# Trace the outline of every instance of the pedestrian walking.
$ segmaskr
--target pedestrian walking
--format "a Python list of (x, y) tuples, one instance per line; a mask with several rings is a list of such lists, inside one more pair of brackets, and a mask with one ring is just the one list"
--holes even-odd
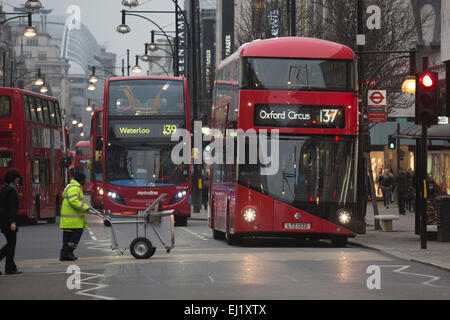
[(395, 180), (394, 186), (397, 192), (398, 205), (399, 209), (399, 213), (400, 215), (404, 215), (406, 214), (405, 209), (405, 203), (408, 196), (408, 186), (409, 186), (407, 174), (402, 170), (401, 169)]
[(394, 182), (393, 176), (389, 171), (388, 169), (385, 169), (384, 174), (380, 177), (378, 182), (380, 187), (382, 191), (384, 204), (385, 208), (388, 209), (391, 201), (393, 184)]
[(407, 210), (410, 212), (414, 211), (413, 210), (413, 203), (415, 198), (414, 179), (414, 173), (411, 169), (409, 167), (406, 173), (408, 180), (408, 191), (405, 203), (406, 210)]
[(0, 192), (0, 228), (6, 239), (7, 243), (0, 251), (0, 261), (6, 258), (5, 269), (5, 274), (21, 274), (22, 272), (18, 270), (14, 261), (17, 238), (18, 226), (17, 228), (18, 213), (20, 202), (18, 187), (21, 183), (22, 179), (20, 172), (16, 169), (10, 169), (5, 175), (4, 180), (5, 184)]
[(208, 209), (209, 195), (209, 186), (210, 180), (209, 173), (209, 169), (206, 169), (203, 174), (202, 180), (202, 204), (206, 210)]
[(60, 254), (60, 261), (74, 261), (78, 258), (74, 256), (74, 251), (77, 247), (82, 236), (84, 229), (88, 227), (88, 225), (84, 213), (89, 210), (89, 206), (83, 202), (83, 196), (82, 187), (86, 182), (86, 176), (81, 172), (75, 172), (73, 178), (63, 191), (63, 201), (61, 211), (60, 227), (63, 231), (63, 245)]

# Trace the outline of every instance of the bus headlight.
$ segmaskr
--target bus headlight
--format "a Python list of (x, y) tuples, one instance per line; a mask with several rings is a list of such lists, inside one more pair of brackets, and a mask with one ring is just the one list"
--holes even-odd
[(107, 194), (110, 199), (115, 202), (122, 205), (126, 205), (124, 200), (122, 196), (116, 192), (108, 191), (108, 193)]
[(187, 194), (187, 190), (183, 190), (174, 194), (169, 202), (169, 205), (172, 204), (179, 202), (185, 198)]
[(256, 214), (257, 214), (255, 209), (251, 208), (246, 208), (242, 213), (244, 220), (249, 223), (254, 222), (256, 219)]
[(99, 195), (103, 195), (104, 193), (102, 188), (101, 187), (97, 187), (97, 192), (98, 190)]
[(342, 209), (338, 211), (337, 216), (338, 214), (338, 219), (341, 224), (349, 224), (351, 220), (351, 212), (349, 210), (345, 209)]

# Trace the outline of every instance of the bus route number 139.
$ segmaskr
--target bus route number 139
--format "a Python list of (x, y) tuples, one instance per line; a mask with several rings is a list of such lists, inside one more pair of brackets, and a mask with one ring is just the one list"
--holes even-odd
[(173, 135), (177, 130), (177, 126), (175, 125), (164, 125), (163, 130), (163, 134), (166, 135)]

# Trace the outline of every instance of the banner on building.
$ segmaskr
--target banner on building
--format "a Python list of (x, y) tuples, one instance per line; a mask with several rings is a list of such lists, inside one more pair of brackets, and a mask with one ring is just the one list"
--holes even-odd
[(186, 24), (185, 22), (183, 13), (179, 12), (178, 11), (177, 18), (177, 24), (176, 31), (178, 36), (177, 53), (177, 57), (178, 61), (177, 62), (178, 72), (179, 76), (186, 76), (186, 66), (187, 58), (186, 53), (187, 55), (186, 45), (187, 41), (186, 40)]
[(212, 91), (213, 77), (215, 65), (215, 32), (214, 34), (215, 26), (215, 19), (202, 19), (202, 37), (203, 35), (202, 44), (202, 51), (203, 69), (204, 77), (203, 75), (204, 83), (204, 87), (208, 96)]
[(222, 9), (222, 59), (224, 59), (231, 55), (234, 51), (234, 22), (235, 18), (234, 11), (234, 0), (223, 0)]

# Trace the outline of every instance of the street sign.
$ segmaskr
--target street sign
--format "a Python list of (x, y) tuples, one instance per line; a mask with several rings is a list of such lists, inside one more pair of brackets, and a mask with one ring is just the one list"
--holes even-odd
[(377, 123), (386, 122), (387, 118), (386, 112), (387, 102), (387, 94), (386, 90), (368, 90), (368, 123)]
[(370, 79), (366, 79), (366, 85), (371, 89), (375, 88), (377, 83), (376, 79), (374, 78)]

